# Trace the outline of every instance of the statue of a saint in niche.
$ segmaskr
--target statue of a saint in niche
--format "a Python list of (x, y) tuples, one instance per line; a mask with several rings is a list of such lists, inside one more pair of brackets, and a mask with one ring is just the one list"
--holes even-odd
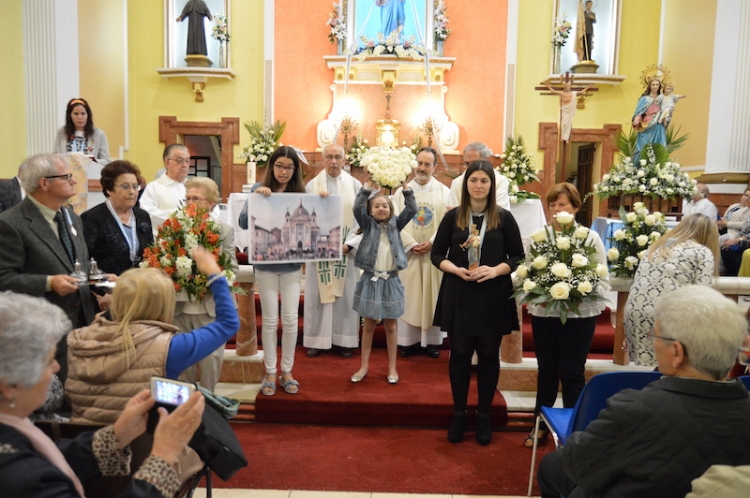
[(204, 18), (208, 18), (209, 21), (213, 19), (206, 3), (202, 0), (188, 0), (183, 9), (181, 15), (175, 20), (180, 23), (187, 17), (189, 21), (188, 28), (186, 55), (207, 55), (207, 49), (204, 22)]
[(405, 19), (405, 15), (404, 6), (405, 0), (375, 0), (375, 5), (381, 8), (381, 24), (382, 34), (387, 37), (397, 31), (399, 38), (403, 35), (399, 29), (403, 30)]

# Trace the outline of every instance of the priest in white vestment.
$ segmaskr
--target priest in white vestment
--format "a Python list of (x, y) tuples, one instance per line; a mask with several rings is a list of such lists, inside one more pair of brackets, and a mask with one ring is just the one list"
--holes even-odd
[[(420, 346), (426, 348), (429, 356), (437, 359), (440, 354), (438, 348), (446, 335), (437, 327), (432, 325), (436, 303), (443, 273), (431, 263), (430, 254), (435, 234), (450, 204), (450, 189), (433, 177), (436, 165), (437, 153), (432, 147), (425, 147), (418, 152), (415, 178), (408, 185), (414, 192), (417, 205), (417, 213), (401, 232), (402, 240), (405, 246), (414, 245), (408, 253), (408, 267), (399, 273), (405, 289), (405, 313), (398, 321), (398, 344), (401, 348), (400, 356), (408, 356), (417, 351)], [(396, 215), (405, 209), (404, 196), (401, 187), (394, 194), (394, 207)]]
[[(359, 272), (354, 265), (354, 259), (348, 255), (349, 247), (344, 245), (342, 252), (343, 260), (315, 263), (306, 263), (304, 307), (303, 345), (307, 348), (307, 357), (316, 357), (324, 350), (328, 350), (335, 346), (341, 357), (350, 358), (359, 344), (359, 315), (353, 308), (353, 296)], [(357, 193), (362, 187), (362, 183), (343, 170), (345, 155), (343, 148), (335, 143), (323, 148), (323, 160), (325, 168), (306, 185), (306, 191), (324, 196), (336, 194), (342, 196), (343, 215), (342, 240), (346, 240), (348, 235), (360, 229), (353, 215), (353, 206)]]
[[(464, 168), (468, 168), (471, 163), (478, 160), (488, 160), (493, 152), (482, 142), (472, 142), (465, 147), (463, 151), (463, 162)], [(510, 211), (509, 183), (508, 179), (495, 170), (496, 198), (496, 204)], [(450, 194), (451, 198), (450, 203), (451, 208), (460, 206), (462, 187), (465, 175), (463, 173), (452, 181), (450, 189)]]

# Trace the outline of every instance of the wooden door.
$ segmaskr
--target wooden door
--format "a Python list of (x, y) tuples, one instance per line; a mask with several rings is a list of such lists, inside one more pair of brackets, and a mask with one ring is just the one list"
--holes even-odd
[[(592, 177), (595, 149), (595, 143), (588, 143), (578, 148), (577, 184), (577, 188), (583, 198), (586, 194), (592, 191), (593, 185)], [(577, 214), (576, 219), (580, 224), (591, 227), (592, 218), (594, 195), (586, 200)]]

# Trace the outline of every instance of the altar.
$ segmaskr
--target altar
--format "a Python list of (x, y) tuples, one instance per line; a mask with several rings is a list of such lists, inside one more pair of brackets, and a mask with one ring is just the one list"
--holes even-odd
[(522, 202), (511, 204), (511, 211), (518, 225), (523, 243), (524, 248), (527, 250), (531, 242), (531, 234), (546, 225), (546, 220), (541, 199), (528, 199)]

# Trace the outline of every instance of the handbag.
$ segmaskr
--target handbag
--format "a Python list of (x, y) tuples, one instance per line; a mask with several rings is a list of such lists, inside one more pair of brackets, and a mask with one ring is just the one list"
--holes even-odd
[(201, 425), (196, 431), (188, 444), (200, 457), (212, 471), (225, 481), (229, 480), (239, 469), (247, 466), (248, 462), (237, 437), (222, 412), (208, 401), (204, 410)]

